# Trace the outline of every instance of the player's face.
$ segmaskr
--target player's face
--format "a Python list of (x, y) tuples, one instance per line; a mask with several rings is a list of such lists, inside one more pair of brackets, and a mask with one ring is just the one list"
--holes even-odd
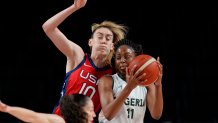
[(94, 32), (94, 33), (92, 38), (89, 41), (89, 46), (92, 47), (92, 51), (93, 49), (95, 53), (100, 54), (98, 53), (102, 54), (107, 55), (111, 52), (112, 49), (113, 51), (113, 34), (108, 28), (102, 27), (98, 29)]
[(135, 57), (135, 53), (134, 50), (130, 47), (126, 45), (123, 45), (121, 46), (116, 50), (115, 55), (115, 67), (117, 72), (121, 74), (121, 75), (125, 77), (126, 70), (126, 66), (127, 68), (129, 64)]
[(94, 111), (94, 107), (93, 103), (91, 99), (89, 99), (87, 103), (83, 108), (83, 110), (87, 113), (87, 117), (88, 123), (93, 123), (94, 117), (96, 117), (96, 115)]

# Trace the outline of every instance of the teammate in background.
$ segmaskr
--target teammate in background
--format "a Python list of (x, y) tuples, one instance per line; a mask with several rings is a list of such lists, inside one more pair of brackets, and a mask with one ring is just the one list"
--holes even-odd
[[(42, 26), (43, 29), (46, 34), (58, 49), (65, 55), (67, 59), (66, 68), (66, 77), (63, 86), (60, 99), (64, 95), (68, 95), (78, 93), (86, 95), (90, 97), (94, 104), (96, 114), (101, 108), (99, 97), (97, 84), (97, 80), (102, 76), (106, 74), (112, 74), (111, 59), (113, 55), (114, 43), (124, 38), (127, 32), (127, 28), (126, 26), (109, 21), (104, 21), (99, 24), (96, 23), (92, 25), (92, 33), (91, 37), (88, 42), (91, 49), (91, 54), (85, 53), (81, 47), (74, 42), (68, 39), (58, 28), (58, 27), (65, 19), (76, 11), (85, 6), (87, 0), (74, 0), (74, 3), (70, 6), (55, 15), (46, 21)], [(54, 113), (60, 115), (60, 109), (59, 104), (54, 109)]]
[(138, 75), (134, 75), (135, 66), (129, 71), (127, 68), (130, 62), (138, 55), (142, 54), (143, 52), (142, 46), (131, 41), (126, 39), (123, 39), (115, 44), (115, 68), (117, 73), (113, 75), (107, 75), (99, 79), (99, 86), (98, 86), (100, 97), (102, 108), (102, 110), (99, 115), (99, 123), (144, 123), (144, 117), (147, 105), (153, 119), (158, 119), (161, 117), (163, 108), (162, 85), (162, 66), (158, 57), (157, 62), (158, 60), (160, 71), (161, 71), (158, 80), (154, 83), (153, 83), (146, 87), (140, 86), (139, 83), (145, 80), (140, 80), (146, 74)]
[(3, 112), (8, 113), (25, 122), (32, 123), (75, 123), (73, 122), (80, 123), (92, 123), (94, 118), (95, 117), (96, 117), (94, 110), (94, 106), (92, 100), (87, 96), (80, 94), (76, 94), (74, 95), (64, 96), (61, 101), (61, 113), (63, 117), (63, 119), (61, 116), (54, 114), (41, 113), (33, 111), (32, 110), (20, 107), (10, 106), (5, 104), (0, 101), (0, 111)]

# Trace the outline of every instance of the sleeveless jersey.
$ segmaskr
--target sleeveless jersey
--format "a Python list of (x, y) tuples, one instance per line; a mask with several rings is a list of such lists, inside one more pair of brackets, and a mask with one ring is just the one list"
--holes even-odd
[(90, 57), (90, 55), (86, 54), (85, 55), (81, 63), (74, 69), (68, 72), (66, 75), (64, 83), (62, 87), (61, 95), (60, 99), (58, 103), (55, 107), (53, 111), (53, 113), (60, 115), (60, 101), (63, 95), (68, 95), (78, 93), (83, 94), (88, 96), (92, 99), (94, 106), (95, 113), (97, 113), (100, 111), (101, 107), (100, 101), (97, 84), (97, 79), (98, 79), (104, 75), (109, 74), (111, 75), (112, 73), (112, 68), (109, 66), (102, 68), (97, 68), (94, 64)]
[[(129, 96), (126, 98), (125, 102), (122, 106), (120, 110), (114, 118), (110, 121), (109, 121), (104, 117), (103, 112), (103, 111), (100, 112), (99, 117), (99, 123), (143, 123), (144, 121), (144, 117), (146, 109), (146, 103), (145, 101), (147, 93), (147, 89), (146, 88), (141, 86), (138, 86), (134, 89), (133, 89)], [(113, 82), (113, 94), (115, 98), (119, 96), (121, 92), (126, 85), (127, 83), (116, 74), (114, 74), (113, 76), (112, 74)]]

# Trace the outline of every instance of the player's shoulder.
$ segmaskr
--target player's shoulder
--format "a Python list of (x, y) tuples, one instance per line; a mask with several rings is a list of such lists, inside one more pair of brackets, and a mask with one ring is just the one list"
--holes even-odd
[(101, 83), (110, 83), (112, 80), (112, 75), (108, 74), (105, 75), (98, 79), (98, 84)]
[(109, 79), (113, 79), (112, 78), (113, 75), (109, 74), (106, 74), (100, 78), (103, 79), (107, 79), (105, 80)]

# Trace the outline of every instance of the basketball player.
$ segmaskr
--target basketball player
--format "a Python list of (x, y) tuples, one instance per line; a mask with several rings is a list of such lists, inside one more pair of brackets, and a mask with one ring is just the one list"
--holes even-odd
[(153, 119), (158, 119), (161, 117), (163, 108), (162, 85), (161, 83), (162, 79), (162, 66), (159, 61), (159, 58), (157, 59), (161, 72), (158, 79), (155, 83), (151, 84), (147, 87), (139, 86), (139, 84), (144, 80), (140, 80), (146, 75), (144, 74), (140, 75), (134, 75), (135, 65), (128, 73), (127, 67), (132, 60), (138, 55), (143, 53), (142, 46), (135, 43), (127, 39), (123, 39), (115, 44), (115, 66), (117, 73), (113, 75), (108, 75), (103, 77), (99, 79), (99, 91), (102, 108), (102, 110), (99, 115), (99, 122), (102, 123), (144, 123), (144, 117), (147, 105)]
[[(61, 98), (64, 95), (68, 95), (72, 94), (77, 93), (83, 94), (89, 96), (92, 100), (94, 104), (96, 114), (101, 108), (99, 97), (97, 84), (97, 80), (102, 76), (106, 74), (112, 74), (111, 60), (113, 53), (114, 43), (124, 38), (127, 31), (127, 27), (126, 26), (109, 21), (104, 21), (99, 24), (96, 23), (92, 25), (92, 35), (88, 43), (91, 49), (91, 54), (85, 53), (81, 47), (67, 38), (58, 28), (58, 27), (66, 18), (79, 9), (85, 6), (87, 0), (74, 0), (74, 3), (72, 5), (58, 13), (49, 19), (44, 23), (42, 27), (44, 31), (58, 49), (65, 55), (67, 59), (66, 70), (66, 76), (65, 80), (61, 94)], [(59, 104), (54, 109), (54, 113), (60, 115), (60, 109)]]
[(61, 101), (61, 111), (63, 118), (61, 116), (54, 114), (49, 114), (36, 112), (25, 108), (12, 106), (7, 105), (1, 102), (0, 103), (0, 111), (3, 112), (8, 113), (25, 122), (32, 123), (75, 123), (73, 122), (80, 123), (92, 123), (95, 116), (94, 107), (92, 100), (87, 96), (80, 94), (73, 94), (75, 95), (64, 96)]

